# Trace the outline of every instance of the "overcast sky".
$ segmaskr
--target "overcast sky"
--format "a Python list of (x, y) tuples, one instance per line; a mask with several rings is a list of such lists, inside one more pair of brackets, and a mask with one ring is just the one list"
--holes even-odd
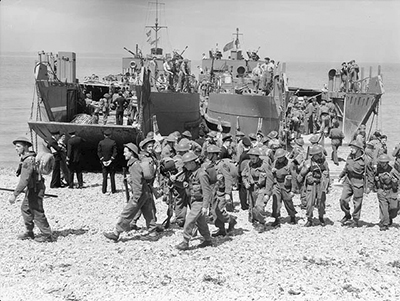
[[(222, 49), (224, 45), (232, 40), (232, 35), (238, 27), (243, 34), (240, 39), (243, 50), (258, 50), (261, 57), (268, 56), (280, 61), (338, 62), (354, 59), (361, 62), (393, 62), (400, 63), (400, 1), (378, 0), (374, 1), (352, 0), (341, 1), (303, 0), (160, 0), (165, 4), (160, 7), (160, 25), (167, 25), (169, 29), (160, 31), (162, 37), (160, 41), (164, 49), (169, 52), (173, 49), (181, 51), (187, 46), (186, 56), (193, 60), (201, 59), (202, 54), (217, 45)], [(35, 53), (40, 50), (56, 52), (61, 51), (73, 51), (77, 53), (95, 53), (114, 54), (126, 56), (123, 46), (134, 50), (137, 43), (145, 54), (149, 48), (146, 38), (145, 25), (153, 25), (155, 18), (154, 5), (149, 4), (147, 0), (0, 0), (0, 51), (27, 51)]]

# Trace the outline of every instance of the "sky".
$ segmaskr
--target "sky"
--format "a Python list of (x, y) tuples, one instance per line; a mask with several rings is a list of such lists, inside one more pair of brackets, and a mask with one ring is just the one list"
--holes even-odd
[[(183, 55), (193, 60), (201, 60), (202, 54), (217, 46), (221, 49), (233, 39), (233, 34), (239, 27), (241, 48), (245, 51), (258, 49), (261, 57), (271, 57), (278, 61), (294, 62), (340, 62), (354, 59), (360, 62), (385, 63), (400, 63), (400, 1), (382, 0), (368, 1), (358, 0), (179, 0), (158, 0), (163, 3), (159, 10), (159, 24), (169, 28), (160, 30), (160, 43), (166, 53), (177, 49), (180, 53), (188, 46)], [(137, 43), (144, 53), (148, 53), (150, 47), (146, 40), (146, 25), (155, 25), (155, 5), (146, 0), (0, 0), (0, 53), (9, 52), (31, 52), (35, 54), (42, 50), (48, 52), (73, 51), (78, 54), (93, 53), (108, 55), (130, 56), (123, 48), (124, 46), (134, 51)]]

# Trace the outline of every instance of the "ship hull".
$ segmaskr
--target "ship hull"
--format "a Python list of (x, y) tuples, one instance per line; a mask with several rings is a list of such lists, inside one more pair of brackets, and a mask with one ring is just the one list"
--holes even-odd
[(230, 132), (233, 136), (238, 129), (246, 134), (254, 133), (260, 130), (265, 133), (269, 133), (270, 131), (279, 129), (279, 114), (274, 97), (270, 96), (254, 95), (226, 94), (220, 93), (210, 93), (207, 106), (207, 110), (205, 114), (205, 119), (208, 126), (212, 129), (216, 129), (216, 128), (220, 122), (224, 132)]

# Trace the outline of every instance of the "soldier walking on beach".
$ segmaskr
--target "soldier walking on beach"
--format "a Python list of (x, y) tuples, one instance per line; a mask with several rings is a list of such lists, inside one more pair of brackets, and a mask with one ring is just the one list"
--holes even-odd
[(272, 216), (276, 219), (272, 224), (273, 227), (280, 227), (280, 213), (283, 202), (286, 209), (290, 218), (290, 224), (296, 224), (296, 219), (295, 214), (297, 213), (294, 207), (292, 200), (293, 196), (291, 192), (291, 186), (292, 182), (289, 161), (286, 157), (286, 151), (282, 149), (276, 150), (274, 158), (275, 160), (272, 166), (273, 184), (272, 197), (273, 195), (273, 209)]
[(310, 154), (311, 158), (304, 163), (299, 175), (299, 183), (304, 181), (305, 189), (306, 211), (307, 221), (304, 227), (310, 227), (313, 223), (313, 213), (314, 207), (318, 207), (320, 225), (325, 227), (325, 222), (324, 218), (325, 212), (326, 196), (329, 180), (329, 167), (323, 154), (323, 148), (319, 145), (313, 145), (310, 150)]
[(119, 125), (123, 125), (123, 121), (124, 111), (128, 105), (130, 103), (123, 97), (123, 93), (121, 92), (119, 92), (118, 96), (113, 102), (116, 107), (116, 124)]
[[(45, 214), (43, 206), (43, 198), (45, 191), (45, 185), (44, 180), (38, 171), (35, 159), (36, 153), (28, 149), (33, 145), (26, 137), (14, 139), (13, 143), (20, 158), (20, 168), (17, 173), (20, 178), (19, 182), (13, 194), (9, 197), (9, 201), (11, 204), (15, 203), (16, 199), (24, 190), (26, 188), (24, 200), (22, 201), (21, 208), (22, 215), (26, 229), (25, 233), (18, 236), (18, 239), (24, 240), (27, 239), (34, 239), (38, 242), (52, 242), (52, 232)], [(40, 236), (35, 238), (33, 230), (35, 225), (40, 229), (42, 236)]]
[[(348, 225), (351, 227), (358, 227), (360, 218), (364, 190), (368, 194), (373, 187), (373, 173), (372, 162), (366, 162), (366, 159), (364, 155), (364, 145), (359, 141), (352, 141), (349, 145), (351, 149), (351, 153), (347, 159), (345, 167), (339, 176), (339, 181), (344, 178), (342, 194), (340, 200), (340, 206), (345, 215), (341, 221), (342, 225)], [(353, 213), (351, 217), (349, 204), (352, 196), (353, 196), (354, 208)], [(353, 221), (349, 223), (349, 222), (353, 216)]]
[(78, 187), (79, 189), (83, 188), (83, 178), (81, 161), (82, 155), (82, 144), (84, 143), (84, 139), (76, 135), (75, 131), (69, 132), (70, 138), (67, 143), (67, 162), (69, 170), (70, 179), (69, 180), (69, 188), (73, 188), (73, 183), (74, 173), (76, 173), (78, 182)]
[(333, 126), (333, 130), (332, 128), (329, 134), (329, 137), (331, 140), (332, 151), (331, 158), (333, 160), (335, 165), (339, 165), (338, 156), (338, 149), (342, 144), (343, 139), (345, 138), (344, 134), (339, 128), (339, 123), (338, 121), (334, 121)]
[(256, 220), (259, 224), (255, 224), (255, 229), (261, 234), (265, 229), (266, 217), (265, 206), (270, 197), (272, 186), (272, 175), (268, 164), (260, 158), (261, 153), (258, 148), (252, 148), (248, 153), (250, 158), (242, 172), (243, 183), (247, 191), (248, 202), (249, 206), (249, 222), (254, 223)]
[[(210, 163), (206, 169), (215, 168), (216, 172), (216, 181), (214, 188), (214, 194), (215, 196), (212, 201), (212, 212), (215, 225), (218, 229), (215, 233), (211, 233), (213, 237), (222, 236), (226, 236), (229, 232), (233, 231), (234, 227), (236, 224), (236, 217), (227, 213), (227, 207), (232, 201), (232, 188), (235, 181), (233, 174), (237, 172), (231, 169), (238, 169), (229, 159), (219, 159), (219, 154), (221, 151), (220, 147), (211, 144), (207, 149), (208, 158)], [(229, 223), (228, 230), (225, 229), (225, 223)]]
[(206, 218), (211, 201), (213, 197), (213, 192), (209, 174), (200, 165), (197, 161), (199, 157), (190, 151), (183, 155), (182, 160), (184, 164), (184, 168), (188, 171), (185, 174), (185, 181), (184, 185), (187, 189), (190, 200), (190, 205), (189, 203), (190, 210), (186, 218), (183, 231), (183, 241), (175, 247), (179, 250), (189, 250), (189, 242), (192, 236), (193, 230), (197, 224), (198, 230), (205, 240), (196, 247), (201, 248), (212, 246), (211, 237)]
[(110, 176), (111, 188), (111, 192), (114, 193), (116, 192), (115, 177), (115, 160), (117, 156), (117, 145), (115, 140), (111, 139), (111, 129), (106, 129), (103, 134), (104, 134), (104, 139), (99, 142), (97, 150), (97, 154), (99, 158), (101, 163), (103, 180), (102, 183), (102, 192), (103, 194), (107, 192), (107, 185), (108, 173)]
[(145, 179), (142, 167), (139, 160), (139, 151), (137, 146), (132, 143), (124, 144), (124, 154), (129, 169), (131, 190), (131, 197), (120, 215), (114, 230), (111, 232), (105, 232), (103, 233), (105, 237), (116, 242), (118, 241), (121, 233), (130, 231), (131, 229), (130, 224), (138, 212), (141, 211), (145, 219), (149, 234), (141, 238), (144, 240), (154, 241), (158, 240), (156, 229), (157, 228), (152, 197), (152, 191), (149, 182)]
[(397, 216), (398, 206), (398, 187), (399, 175), (397, 171), (388, 164), (390, 160), (388, 155), (383, 154), (378, 157), (378, 165), (374, 175), (375, 185), (377, 191), (377, 195), (379, 203), (380, 221), (379, 225), (381, 231), (385, 231), (389, 229), (389, 226), (393, 224), (393, 219)]

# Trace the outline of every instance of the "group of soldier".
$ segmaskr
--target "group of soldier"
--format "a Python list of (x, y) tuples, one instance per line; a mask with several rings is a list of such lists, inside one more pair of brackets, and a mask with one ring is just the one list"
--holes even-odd
[[(212, 246), (211, 237), (225, 236), (232, 232), (237, 223), (233, 204), (232, 191), (237, 188), (242, 210), (248, 210), (249, 221), (260, 234), (267, 229), (267, 214), (265, 207), (272, 197), (272, 216), (274, 220), (268, 227), (279, 227), (281, 223), (281, 208), (283, 203), (289, 217), (289, 224), (297, 224), (296, 211), (293, 201), (294, 194), (300, 194), (301, 209), (305, 210), (307, 221), (304, 226), (309, 227), (315, 223), (313, 216), (315, 207), (318, 212), (318, 225), (325, 226), (325, 208), (326, 196), (330, 189), (331, 183), (327, 153), (317, 136), (310, 137), (311, 145), (305, 150), (303, 137), (295, 137), (288, 152), (278, 133), (272, 130), (267, 136), (260, 132), (245, 135), (238, 130), (234, 136), (213, 131), (203, 133), (195, 141), (189, 131), (181, 133), (177, 131), (165, 137), (149, 132), (139, 145), (132, 143), (125, 143), (123, 153), (129, 172), (127, 179), (131, 186), (129, 198), (112, 232), (104, 232), (105, 237), (116, 242), (120, 239), (121, 233), (137, 229), (136, 223), (143, 214), (149, 232), (140, 239), (154, 241), (159, 239), (160, 227), (157, 223), (155, 199), (161, 198), (169, 204), (168, 221), (183, 229), (183, 241), (175, 247), (181, 250), (188, 250), (191, 238), (199, 232), (203, 237), (203, 241), (198, 247)], [(359, 226), (363, 195), (373, 190), (377, 192), (380, 212), (380, 230), (387, 230), (397, 215), (399, 202), (397, 198), (398, 180), (400, 176), (400, 147), (396, 148), (392, 155), (396, 159), (392, 168), (386, 146), (386, 137), (377, 131), (367, 140), (364, 126), (360, 126), (350, 145), (351, 152), (339, 177), (344, 180), (340, 206), (344, 214), (341, 224), (353, 227)], [(22, 209), (26, 230), (20, 239), (33, 239), (33, 220), (44, 235), (38, 241), (51, 241), (51, 231), (44, 213), (42, 200), (44, 192), (43, 178), (35, 176), (35, 153), (29, 150), (32, 143), (23, 137), (13, 141), (21, 161), (19, 172), (21, 179), (10, 201), (14, 202), (16, 197), (27, 187)], [(109, 130), (104, 133), (105, 139), (99, 143), (98, 152), (103, 170), (102, 192), (106, 192), (108, 173), (112, 174), (111, 192), (116, 193), (113, 164), (117, 150), (115, 142)], [(74, 161), (74, 133), (70, 133), (71, 137), (68, 142), (71, 150), (67, 155), (68, 165), (78, 173), (78, 187), (82, 186), (82, 175)], [(208, 222), (213, 222), (217, 229), (214, 233), (210, 233)], [(355, 207), (352, 214), (350, 208), (351, 197)], [(55, 143), (49, 142), (49, 148), (56, 148)], [(73, 177), (69, 183), (73, 185)]]

